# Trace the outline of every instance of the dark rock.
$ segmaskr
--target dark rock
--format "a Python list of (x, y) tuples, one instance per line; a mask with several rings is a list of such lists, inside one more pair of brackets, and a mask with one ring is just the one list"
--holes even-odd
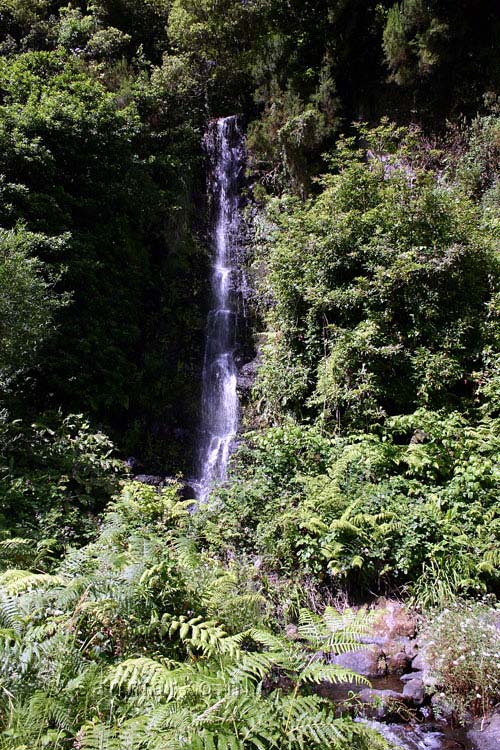
[(425, 695), (423, 682), (421, 678), (417, 677), (410, 680), (404, 685), (403, 692), (403, 696), (412, 702), (414, 705), (419, 706), (423, 703)]
[(351, 670), (361, 675), (368, 677), (380, 677), (385, 675), (387, 671), (387, 667), (384, 654), (380, 647), (375, 644), (371, 644), (368, 648), (364, 648), (356, 651), (338, 655), (332, 657), (331, 662), (338, 665)]
[(258, 361), (257, 358), (243, 365), (239, 368), (237, 376), (237, 385), (238, 389), (245, 392), (249, 392), (253, 387), (256, 378), (258, 367)]
[(387, 667), (387, 672), (390, 674), (402, 674), (410, 665), (410, 659), (404, 651), (398, 651), (394, 653), (385, 654)]
[(468, 732), (468, 737), (476, 750), (499, 750), (500, 746), (500, 712), (498, 709), (492, 716), (485, 720), (479, 720), (475, 722), (472, 730)]
[(165, 478), (161, 476), (151, 475), (139, 474), (135, 476), (134, 475), (133, 480), (138, 482), (152, 486), (160, 487), (164, 486)]
[(179, 492), (180, 499), (186, 501), (191, 500), (195, 500), (197, 496), (197, 492), (196, 488), (193, 483), (187, 482), (183, 483)]
[(362, 713), (366, 718), (373, 718), (386, 720), (390, 718), (398, 718), (400, 710), (405, 704), (405, 700), (402, 694), (392, 690), (380, 690), (369, 688), (365, 688), (359, 692), (358, 697), (359, 701), (363, 704)]

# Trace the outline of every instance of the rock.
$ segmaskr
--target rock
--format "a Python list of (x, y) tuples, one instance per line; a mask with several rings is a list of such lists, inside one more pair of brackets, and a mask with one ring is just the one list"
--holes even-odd
[(256, 377), (259, 363), (257, 358), (249, 362), (247, 362), (238, 369), (237, 378), (237, 388), (244, 392), (249, 392), (253, 387)]
[(463, 750), (464, 746), (461, 742), (449, 737), (438, 728), (431, 725), (421, 726), (413, 723), (395, 724), (380, 723), (372, 721), (367, 723), (387, 740), (391, 748), (397, 748), (407, 750)]
[(425, 695), (423, 682), (420, 677), (415, 677), (415, 678), (408, 680), (404, 686), (403, 691), (403, 696), (412, 702), (414, 705), (419, 706), (423, 703)]
[(191, 500), (195, 500), (197, 495), (197, 489), (194, 483), (186, 482), (182, 484), (179, 494), (180, 499), (186, 501)]
[(388, 639), (393, 640), (403, 637), (410, 639), (415, 637), (416, 623), (414, 618), (401, 603), (392, 600), (384, 601), (384, 606), (376, 618), (374, 626), (374, 633)]
[(479, 720), (475, 722), (472, 730), (468, 734), (468, 738), (471, 742), (476, 750), (499, 750), (500, 746), (500, 712), (497, 710), (491, 717), (485, 720)]
[(359, 701), (363, 704), (362, 714), (367, 718), (386, 719), (393, 717), (398, 718), (399, 712), (405, 701), (402, 694), (392, 690), (380, 690), (369, 688), (365, 688), (359, 692), (358, 697)]
[(394, 653), (385, 654), (388, 674), (401, 674), (407, 670), (410, 665), (410, 659), (404, 651), (398, 651)]
[(164, 485), (165, 478), (161, 476), (152, 475), (138, 474), (133, 477), (134, 481), (153, 486), (160, 487)]
[(387, 666), (384, 654), (379, 645), (372, 644), (366, 648), (344, 654), (336, 655), (331, 658), (331, 662), (338, 665), (351, 670), (361, 675), (368, 677), (380, 677), (385, 675), (387, 671)]
[(416, 638), (402, 638), (401, 641), (405, 652), (411, 661), (417, 656), (418, 652), (418, 642)]
[(364, 647), (357, 652), (340, 656), (334, 658), (334, 662), (369, 677), (377, 677), (402, 674), (410, 668), (411, 661), (417, 654), (418, 647), (415, 637), (415, 619), (402, 604), (393, 600), (381, 599), (374, 612), (373, 624), (369, 632), (360, 637), (360, 642)]
[(415, 672), (411, 672), (401, 675), (400, 679), (403, 683), (404, 682), (415, 679), (421, 679), (423, 682), (423, 672), (421, 671), (413, 671)]
[(300, 638), (300, 637), (297, 626), (291, 623), (286, 626), (285, 631), (286, 637), (292, 640), (296, 640)]
[(367, 635), (363, 635), (359, 637), (359, 643), (370, 645), (375, 644), (382, 648), (388, 643), (387, 638), (381, 636), (377, 636), (373, 634), (369, 634)]
[(425, 671), (427, 667), (423, 652), (419, 652), (413, 659), (411, 663), (412, 669), (416, 671)]

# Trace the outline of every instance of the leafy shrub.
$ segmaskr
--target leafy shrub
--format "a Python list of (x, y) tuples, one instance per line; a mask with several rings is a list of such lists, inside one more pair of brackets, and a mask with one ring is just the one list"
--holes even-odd
[(387, 415), (405, 413), (421, 406), (432, 408), (460, 408), (472, 400), (474, 385), (473, 373), (483, 365), (482, 350), (496, 339), (493, 327), (486, 325), (486, 311), (496, 295), (499, 279), (498, 259), (491, 249), (489, 231), (482, 225), (480, 212), (458, 187), (437, 180), (428, 166), (422, 166), (418, 134), (384, 125), (373, 130), (360, 129), (369, 149), (357, 149), (355, 138), (340, 141), (332, 161), (333, 172), (322, 177), (320, 194), (304, 204), (286, 195), (270, 202), (259, 230), (256, 275), (260, 281), (261, 308), (266, 325), (263, 361), (256, 390), (270, 421), (290, 412), (300, 417), (320, 417), (333, 427), (366, 429)]
[(429, 616), (422, 632), (428, 680), (432, 683), (432, 689), (438, 691), (439, 705), (454, 712), (459, 720), (463, 721), (471, 714), (475, 716), (485, 716), (500, 697), (500, 612), (487, 603), (455, 600), (441, 611)]
[(61, 46), (73, 51), (81, 51), (85, 46), (94, 27), (95, 23), (94, 18), (90, 15), (83, 15), (81, 11), (68, 5), (67, 7), (60, 9), (60, 17), (58, 33), (58, 42)]
[(118, 29), (112, 27), (108, 27), (97, 31), (89, 38), (85, 50), (86, 54), (93, 59), (110, 61), (119, 57), (125, 50), (131, 39), (130, 35), (124, 33)]
[[(32, 233), (19, 226), (10, 230), (0, 229), (0, 385), (3, 390), (12, 385), (14, 379), (29, 368), (36, 365), (40, 347), (55, 329), (55, 317), (58, 311), (68, 303), (68, 296), (57, 292), (55, 288), (61, 274), (53, 267), (39, 259), (38, 255), (53, 252), (60, 257), (68, 242), (68, 236), (50, 237), (41, 233)], [(14, 185), (3, 185), (3, 189), (7, 194)]]
[(1, 534), (31, 536), (39, 540), (41, 536), (56, 538), (58, 544), (83, 543), (95, 532), (96, 514), (101, 512), (117, 489), (119, 481), (125, 474), (125, 465), (115, 456), (113, 444), (105, 434), (92, 429), (90, 423), (81, 415), (70, 415), (62, 419), (58, 416), (30, 425), (9, 418), (5, 411), (0, 416), (0, 450)]
[(377, 434), (354, 434), (333, 439), (325, 437), (315, 428), (292, 425), (271, 429), (254, 440), (255, 447), (239, 470), (237, 482), (218, 492), (193, 522), (200, 525), (198, 535), (222, 553), (258, 555), (266, 571), (279, 571), (286, 576), (312, 576), (316, 584), (346, 588), (357, 595), (367, 591), (386, 591), (395, 586), (409, 588), (422, 605), (437, 604), (456, 594), (476, 594), (486, 590), (497, 591), (500, 584), (500, 560), (498, 554), (500, 522), (497, 500), (500, 480), (498, 460), (500, 425), (497, 419), (487, 418), (475, 425), (456, 412), (448, 415), (421, 409), (413, 414), (390, 418)]

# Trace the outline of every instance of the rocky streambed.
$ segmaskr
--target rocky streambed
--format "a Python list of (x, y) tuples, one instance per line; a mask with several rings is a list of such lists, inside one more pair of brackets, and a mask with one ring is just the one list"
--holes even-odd
[(416, 620), (399, 602), (385, 601), (377, 606), (372, 626), (369, 633), (361, 639), (359, 650), (331, 657), (331, 662), (350, 669), (368, 678), (372, 686), (348, 685), (324, 685), (320, 693), (335, 702), (340, 713), (350, 713), (379, 731), (394, 747), (404, 750), (500, 750), (500, 711), (494, 712), (486, 719), (478, 720), (464, 728), (454, 725), (452, 716), (447, 715), (440, 702), (440, 694), (433, 692), (429, 671), (416, 631)]

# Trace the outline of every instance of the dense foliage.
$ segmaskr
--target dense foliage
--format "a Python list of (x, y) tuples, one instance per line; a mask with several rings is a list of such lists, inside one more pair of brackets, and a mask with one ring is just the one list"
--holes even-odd
[(258, 555), (266, 568), (291, 578), (311, 579), (328, 590), (345, 586), (355, 597), (375, 591), (409, 590), (420, 603), (436, 604), (454, 595), (499, 590), (498, 467), (498, 266), (496, 176), (492, 137), (499, 123), (494, 114), (476, 120), (468, 132), (448, 136), (462, 154), (448, 166), (447, 152), (431, 148), (418, 130), (382, 125), (374, 129), (358, 127), (358, 136), (340, 140), (329, 161), (331, 170), (319, 180), (317, 193), (305, 203), (287, 194), (270, 200), (257, 224), (257, 250), (254, 269), (263, 324), (261, 355), (252, 419), (259, 428), (239, 450), (233, 469), (236, 481), (218, 494), (201, 515), (200, 536), (222, 553)]
[[(330, 609), (322, 619), (303, 610), (300, 621), (301, 645), (286, 640), (261, 627), (267, 601), (261, 593), (238, 583), (238, 576), (193, 550), (189, 540), (183, 537), (189, 515), (185, 504), (177, 501), (175, 484), (164, 489), (160, 495), (152, 488), (130, 483), (107, 512), (101, 533), (95, 542), (71, 554), (50, 574), (8, 569), (0, 578), (0, 618), (2, 626), (1, 689), (2, 747), (63, 748), (70, 744), (76, 748), (184, 748), (304, 748), (319, 747), (372, 749), (386, 747), (375, 733), (346, 719), (336, 718), (328, 701), (299, 688), (329, 680), (335, 682), (352, 678), (348, 671), (317, 658), (318, 650), (340, 652), (354, 648), (365, 624), (357, 615), (343, 618)], [(213, 619), (224, 615), (231, 623), (226, 631)], [(280, 679), (282, 686), (272, 691), (273, 682)]]
[[(114, 429), (124, 448), (154, 460), (161, 450), (153, 435), (159, 414), (163, 415), (165, 444), (184, 420), (194, 419), (195, 410), (186, 394), (173, 409), (174, 396), (156, 397), (183, 390), (180, 369), (196, 371), (202, 330), (204, 256), (188, 225), (189, 195), (196, 183), (199, 131), (196, 109), (187, 122), (183, 112), (164, 111), (166, 90), (172, 101), (186, 93), (171, 86), (177, 72), (161, 66), (151, 72), (90, 61), (62, 43), (53, 51), (28, 51), (0, 59), (0, 121), (2, 192), (0, 212), (3, 227), (2, 246), (6, 255), (2, 280), (10, 294), (12, 277), (32, 308), (15, 307), (27, 326), (21, 335), (12, 311), (4, 310), (11, 340), (4, 343), (14, 362), (5, 363), (11, 378), (20, 358), (24, 369), (35, 366), (28, 387), (18, 378), (15, 396), (5, 402), (20, 417), (29, 403), (32, 412), (56, 408), (83, 410)], [(65, 24), (76, 23), (78, 14), (66, 8), (60, 24), (71, 35)], [(197, 307), (189, 304), (197, 291), (201, 297)], [(20, 271), (21, 254), (26, 255), (25, 271)]]
[[(363, 725), (341, 716), (318, 693), (318, 684), (357, 678), (329, 662), (332, 654), (358, 647), (367, 619), (347, 609), (343, 617), (327, 604), (348, 596), (364, 602), (375, 594), (396, 592), (424, 610), (457, 601), (432, 618), (424, 634), (435, 684), (458, 718), (487, 711), (499, 697), (497, 615), (491, 607), (500, 590), (500, 265), (500, 162), (499, 51), (500, 15), (494, 1), (345, 0), (0, 0), (0, 749), (180, 749), (375, 750), (385, 743)], [(247, 397), (229, 480), (199, 509), (180, 499), (184, 487), (164, 478), (160, 488), (129, 482), (129, 470), (186, 476), (192, 468), (199, 412), (204, 320), (208, 303), (208, 235), (202, 136), (211, 118), (239, 112), (247, 130), (246, 244), (254, 293), (248, 311), (256, 343), (242, 342), (241, 351), (258, 351), (256, 384)], [(488, 645), (482, 663), (469, 658), (481, 638)]]

